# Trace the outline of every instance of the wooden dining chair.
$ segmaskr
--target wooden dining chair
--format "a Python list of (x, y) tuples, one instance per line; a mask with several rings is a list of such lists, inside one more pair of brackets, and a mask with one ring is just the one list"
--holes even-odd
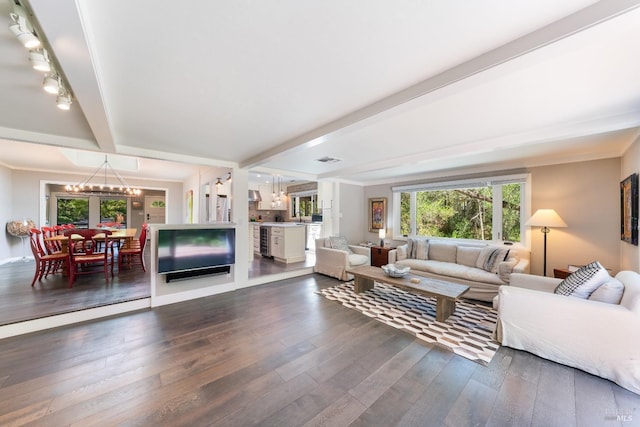
[[(77, 275), (82, 274), (89, 274), (103, 271), (107, 284), (109, 281), (109, 270), (113, 278), (114, 270), (114, 260), (113, 247), (110, 243), (110, 235), (113, 233), (109, 230), (93, 229), (71, 229), (65, 230), (64, 235), (68, 237), (69, 275), (69, 287), (72, 287)], [(98, 248), (97, 235), (105, 236), (100, 238), (104, 243), (101, 250)]]
[(121, 271), (123, 263), (130, 267), (134, 264), (140, 264), (144, 272), (146, 272), (146, 268), (144, 260), (144, 251), (147, 239), (147, 229), (148, 227), (145, 223), (142, 227), (139, 238), (136, 244), (131, 245), (128, 247), (123, 247), (119, 250), (118, 257), (118, 271)]
[(62, 248), (60, 242), (55, 240), (46, 240), (49, 238), (56, 236), (57, 234), (56, 230), (52, 227), (42, 226), (40, 230), (42, 231), (42, 236), (45, 250), (49, 254), (53, 254), (62, 252)]
[(36, 280), (41, 281), (43, 277), (45, 278), (50, 274), (52, 274), (62, 269), (68, 261), (67, 255), (63, 253), (49, 254), (44, 249), (41, 239), (42, 231), (36, 228), (29, 229), (30, 246), (35, 260), (36, 270), (31, 285), (33, 287)]

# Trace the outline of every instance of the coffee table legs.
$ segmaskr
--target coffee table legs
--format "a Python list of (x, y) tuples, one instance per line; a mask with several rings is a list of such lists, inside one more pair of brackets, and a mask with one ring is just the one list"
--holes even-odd
[(455, 300), (450, 299), (441, 297), (436, 297), (437, 302), (436, 305), (436, 320), (440, 322), (444, 322), (455, 310)]
[(374, 280), (366, 278), (359, 276), (355, 276), (354, 283), (354, 289), (355, 293), (361, 293), (374, 288)]

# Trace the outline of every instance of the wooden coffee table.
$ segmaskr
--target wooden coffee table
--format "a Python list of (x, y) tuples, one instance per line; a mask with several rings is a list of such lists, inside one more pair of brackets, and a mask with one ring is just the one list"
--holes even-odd
[[(347, 272), (354, 275), (354, 292), (361, 293), (374, 288), (374, 281), (376, 281), (387, 284), (412, 292), (436, 298), (436, 320), (441, 322), (447, 319), (455, 310), (455, 300), (469, 290), (469, 286), (429, 278), (412, 274), (408, 274), (401, 278), (395, 278), (387, 276), (381, 268), (372, 266), (363, 265), (346, 270)], [(413, 283), (410, 279), (420, 279), (419, 283)]]

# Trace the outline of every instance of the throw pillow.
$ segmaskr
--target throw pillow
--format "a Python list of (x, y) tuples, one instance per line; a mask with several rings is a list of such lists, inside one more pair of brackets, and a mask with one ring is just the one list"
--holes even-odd
[(607, 271), (597, 260), (580, 268), (565, 278), (556, 288), (554, 292), (557, 294), (576, 297), (586, 299), (600, 286), (610, 279), (610, 277)]
[(345, 251), (349, 253), (352, 253), (351, 249), (349, 248), (348, 243), (345, 237), (339, 236), (331, 236), (330, 239), (331, 248), (334, 249)]
[(509, 249), (507, 249), (495, 246), (487, 246), (482, 248), (475, 265), (476, 267), (492, 273), (497, 273), (498, 265), (501, 262), (506, 260), (509, 253)]
[(415, 248), (416, 246), (415, 259), (424, 260), (430, 259), (428, 258), (429, 246), (429, 242), (426, 240), (419, 240), (414, 243)]
[(407, 259), (407, 245), (401, 245), (396, 248), (396, 260), (400, 261), (401, 260)]
[(598, 301), (611, 304), (619, 304), (623, 295), (624, 291), (624, 284), (619, 280), (615, 278), (611, 278), (600, 286), (590, 295), (588, 299), (591, 300)]

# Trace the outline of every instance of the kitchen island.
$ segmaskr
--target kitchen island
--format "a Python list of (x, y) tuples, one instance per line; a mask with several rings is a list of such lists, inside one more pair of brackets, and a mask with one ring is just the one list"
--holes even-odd
[(306, 257), (305, 247), (306, 229), (305, 224), (280, 222), (273, 222), (269, 223), (260, 223), (260, 253), (262, 256), (271, 257), (277, 262), (290, 263), (305, 261)]

